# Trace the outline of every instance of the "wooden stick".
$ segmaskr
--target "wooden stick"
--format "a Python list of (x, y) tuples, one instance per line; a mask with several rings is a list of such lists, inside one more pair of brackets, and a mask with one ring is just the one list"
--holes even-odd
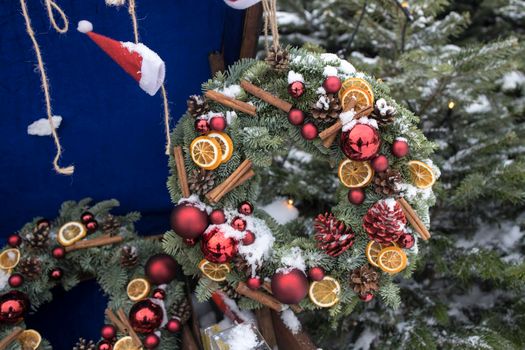
[(189, 197), (191, 193), (190, 193), (185, 166), (184, 160), (183, 151), (181, 146), (176, 146), (174, 149), (174, 157), (177, 171), (177, 175), (182, 194), (185, 198)]
[(14, 327), (9, 334), (0, 341), (0, 350), (3, 350), (7, 348), (12, 342), (16, 340), (23, 331), (23, 329), (19, 327)]
[(114, 313), (110, 308), (107, 308), (105, 313), (108, 318), (113, 325), (118, 328), (118, 330), (122, 333), (127, 334), (127, 329), (126, 327)]
[(252, 163), (250, 160), (246, 159), (239, 166), (229, 177), (216, 187), (206, 194), (206, 197), (210, 202), (215, 203), (217, 202), (232, 189), (234, 185), (238, 183), (241, 178), (251, 169)]
[(259, 36), (261, 29), (263, 10), (262, 4), (258, 3), (250, 7), (245, 11), (244, 22), (243, 35), (241, 45), (239, 58), (254, 58), (257, 51), (257, 47)]
[(420, 235), (423, 240), (427, 240), (431, 237), (430, 233), (422, 221), (414, 210), (407, 201), (403, 198), (399, 198), (397, 201), (400, 205), (408, 220), (417, 233)]
[(218, 103), (241, 112), (254, 116), (256, 115), (256, 107), (247, 103), (240, 101), (235, 99), (213, 90), (208, 90), (205, 94), (206, 97), (217, 102)]
[(251, 169), (243, 175), (238, 181), (236, 184), (234, 184), (230, 191), (240, 186), (250, 179), (254, 176), (255, 176), (255, 172)]
[(185, 350), (199, 350), (199, 348), (195, 339), (188, 325), (184, 325), (182, 329), (182, 349)]
[(277, 342), (270, 310), (266, 307), (254, 310), (256, 317), (258, 327), (264, 339), (272, 350), (276, 348)]
[(224, 57), (222, 52), (216, 51), (211, 53), (210, 53), (208, 57), (210, 68), (213, 77), (217, 72), (223, 72), (225, 69)]
[(241, 80), (240, 85), (243, 89), (249, 93), (275, 107), (280, 109), (286, 113), (288, 113), (292, 107), (292, 104), (281, 99), (264, 90), (249, 82), (245, 80)]
[(125, 239), (121, 236), (103, 236), (87, 240), (82, 240), (77, 242), (70, 246), (65, 247), (65, 251), (68, 252), (84, 249), (109, 245), (122, 242)]
[[(289, 306), (292, 310), (295, 313), (299, 313), (303, 311), (302, 307), (296, 304), (290, 304)], [(268, 293), (273, 294), (271, 287), (271, 283), (269, 282), (264, 282), (263, 285), (263, 287)]]
[(278, 312), (281, 312), (284, 306), (276, 299), (274, 297), (262, 292), (250, 289), (244, 282), (239, 282), (236, 288), (236, 292), (246, 297), (256, 301), (268, 307), (269, 308)]
[(117, 309), (117, 314), (121, 322), (126, 326), (127, 332), (131, 337), (133, 340), (134, 345), (138, 347), (142, 347), (142, 343), (140, 339), (136, 333), (131, 326), (127, 317), (122, 308)]
[[(336, 139), (332, 136), (335, 135), (342, 129), (343, 125), (341, 121), (337, 120), (333, 125), (322, 131), (319, 135), (319, 136), (323, 141), (323, 145), (326, 147), (331, 147), (331, 142), (329, 145), (327, 139), (331, 138)], [(367, 107), (365, 107), (355, 114), (354, 119), (358, 119), (371, 113), (373, 109), (372, 105)]]

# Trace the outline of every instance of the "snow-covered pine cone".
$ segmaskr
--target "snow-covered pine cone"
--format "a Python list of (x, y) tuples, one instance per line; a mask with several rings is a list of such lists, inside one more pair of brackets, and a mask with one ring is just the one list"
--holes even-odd
[(378, 172), (375, 174), (374, 181), (375, 193), (382, 194), (387, 196), (391, 196), (395, 194), (399, 193), (399, 185), (401, 181), (401, 175), (399, 171), (394, 169), (389, 168), (383, 172)]
[(346, 226), (344, 222), (337, 220), (332, 213), (327, 213), (323, 214), (319, 214), (314, 222), (314, 227), (316, 231), (314, 237), (318, 242), (317, 244), (319, 248), (323, 250), (329, 255), (333, 257), (337, 257), (352, 246), (354, 242), (354, 237), (355, 235), (351, 228)]
[(131, 267), (135, 266), (138, 262), (138, 258), (139, 258), (137, 250), (137, 248), (133, 246), (126, 245), (121, 248), (121, 258), (120, 262), (123, 267)]
[(72, 350), (95, 350), (96, 348), (96, 344), (91, 340), (87, 341), (83, 338), (79, 338), (75, 345), (73, 346)]
[(364, 296), (369, 293), (375, 291), (379, 290), (379, 281), (380, 275), (376, 269), (370, 265), (367, 264), (353, 270), (350, 277), (350, 283), (355, 293), (361, 296)]
[(266, 56), (265, 61), (275, 70), (280, 72), (284, 72), (288, 70), (289, 62), (289, 52), (281, 47), (276, 48), (270, 47)]
[(22, 234), (22, 236), (27, 243), (32, 247), (37, 248), (43, 248), (47, 246), (49, 238), (50, 230), (50, 225), (44, 225), (39, 227), (37, 226), (30, 232)]
[(363, 227), (368, 234), (369, 239), (381, 244), (386, 244), (397, 241), (404, 232), (404, 230), (407, 220), (400, 206), (394, 198), (388, 198), (390, 199), (381, 200), (375, 203), (368, 211), (363, 220)]
[(198, 117), (209, 112), (209, 107), (205, 97), (198, 95), (191, 95), (187, 101), (187, 105), (188, 111), (193, 117)]
[(329, 119), (336, 119), (342, 111), (342, 107), (337, 96), (333, 94), (324, 94), (320, 95), (318, 100), (312, 107), (311, 111), (314, 118), (322, 120)]
[(193, 194), (203, 195), (207, 193), (213, 189), (215, 185), (215, 175), (212, 171), (208, 171), (201, 169), (194, 169), (188, 177), (188, 181), (190, 192)]
[(191, 306), (186, 298), (184, 298), (175, 302), (174, 302), (170, 308), (170, 315), (174, 316), (179, 318), (182, 324), (184, 324), (190, 319), (192, 311)]
[(381, 99), (377, 100), (375, 105), (374, 110), (370, 117), (374, 118), (380, 126), (391, 124), (395, 120), (396, 111), (394, 107), (389, 105), (382, 97)]
[(121, 223), (119, 219), (110, 214), (108, 214), (104, 220), (102, 224), (102, 231), (106, 234), (112, 236), (118, 235), (120, 231)]
[(26, 257), (28, 258), (21, 259), (16, 268), (17, 272), (21, 273), (23, 276), (29, 280), (33, 280), (41, 276), (42, 269), (41, 262), (38, 258), (34, 257)]

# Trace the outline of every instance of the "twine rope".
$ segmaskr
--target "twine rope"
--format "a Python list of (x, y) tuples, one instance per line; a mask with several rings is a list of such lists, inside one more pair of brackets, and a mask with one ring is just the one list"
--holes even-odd
[(269, 40), (268, 35), (269, 31), (271, 32), (273, 49), (276, 50), (280, 47), (280, 38), (278, 28), (276, 12), (277, 6), (276, 7), (277, 0), (262, 0), (262, 2), (264, 13), (264, 28), (265, 44), (265, 48), (268, 54), (269, 46)]
[[(52, 0), (45, 0), (46, 9), (47, 9), (48, 16), (52, 25), (57, 32), (63, 34), (67, 32), (69, 27), (69, 22), (66, 15), (62, 9)], [(61, 18), (63, 23), (63, 27), (58, 26), (54, 16), (53, 9), (58, 12)]]

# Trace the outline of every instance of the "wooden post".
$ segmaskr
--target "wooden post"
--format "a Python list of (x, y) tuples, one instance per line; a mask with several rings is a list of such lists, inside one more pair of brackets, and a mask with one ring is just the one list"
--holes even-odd
[(244, 20), (244, 25), (242, 41), (239, 56), (241, 58), (254, 58), (256, 54), (257, 50), (258, 41), (262, 26), (262, 18), (263, 12), (262, 3), (257, 4), (252, 6), (246, 10)]
[(208, 57), (209, 61), (210, 68), (212, 76), (214, 76), (218, 72), (222, 72), (226, 69), (225, 68), (224, 56), (222, 52), (215, 51), (215, 52), (210, 53)]
[(272, 349), (276, 348), (277, 342), (271, 313), (269, 308), (265, 307), (260, 309), (255, 310), (255, 313), (259, 330), (267, 343), (270, 347)]
[(317, 348), (308, 335), (304, 332), (300, 331), (296, 334), (292, 334), (291, 332), (283, 322), (280, 316), (280, 314), (274, 311), (271, 311), (272, 319), (274, 327), (275, 332), (278, 336), (277, 339), (278, 349), (295, 350), (316, 350)]

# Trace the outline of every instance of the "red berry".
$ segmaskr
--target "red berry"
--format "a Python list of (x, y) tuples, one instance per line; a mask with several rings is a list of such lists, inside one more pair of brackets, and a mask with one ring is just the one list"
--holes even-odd
[(224, 211), (221, 209), (215, 209), (209, 214), (209, 218), (211, 223), (217, 225), (222, 224), (226, 221), (226, 217)]
[(160, 339), (156, 334), (152, 333), (150, 334), (148, 334), (144, 339), (143, 344), (146, 349), (152, 349), (156, 348), (159, 344), (160, 343)]
[(224, 131), (227, 125), (226, 120), (223, 116), (217, 115), (219, 116), (213, 116), (209, 121), (209, 125), (212, 130), (219, 131), (221, 132)]
[(22, 238), (17, 234), (13, 234), (8, 237), (7, 242), (11, 247), (18, 247), (22, 242)]
[(84, 212), (81, 216), (81, 222), (85, 224), (88, 222), (95, 220), (95, 216), (92, 213), (88, 212)]
[(107, 324), (101, 328), (101, 337), (107, 340), (111, 340), (115, 338), (117, 333), (116, 329), (113, 325)]
[(66, 251), (64, 247), (58, 246), (60, 247), (55, 247), (52, 251), (52, 256), (56, 259), (61, 259), (65, 257), (66, 253)]
[(374, 297), (375, 296), (371, 293), (368, 293), (364, 295), (360, 295), (359, 297), (362, 301), (367, 302), (371, 301)]
[(289, 111), (288, 116), (288, 121), (293, 125), (300, 125), (304, 122), (305, 116), (303, 111), (298, 109), (293, 108)]
[(182, 324), (178, 318), (172, 318), (167, 322), (166, 327), (167, 330), (172, 333), (175, 333), (180, 331), (182, 327)]
[(93, 233), (97, 231), (98, 229), (98, 222), (93, 220), (94, 221), (90, 221), (85, 224), (86, 228), (88, 232), (89, 233)]
[(397, 141), (396, 139), (392, 145), (392, 153), (395, 157), (400, 158), (404, 157), (405, 156), (409, 153), (409, 147), (408, 143), (404, 140), (402, 140), (398, 139)]
[(61, 279), (63, 275), (63, 271), (62, 269), (57, 267), (57, 268), (52, 269), (50, 273), (50, 278), (56, 280), (57, 280)]
[(97, 350), (111, 350), (113, 349), (113, 345), (107, 340), (103, 340), (99, 342), (97, 346)]
[(166, 295), (166, 293), (164, 289), (158, 288), (153, 291), (152, 296), (154, 299), (163, 300), (165, 299)]
[(348, 193), (348, 198), (349, 202), (355, 205), (359, 205), (363, 203), (366, 197), (364, 190), (361, 188), (357, 188), (355, 189), (350, 189)]
[(312, 122), (308, 122), (303, 125), (301, 129), (301, 134), (305, 140), (311, 140), (315, 139), (318, 135), (318, 130), (317, 126), (313, 123)]
[(243, 246), (244, 245), (252, 245), (256, 238), (254, 233), (248, 230), (245, 232), (245, 236), (242, 239)]
[(248, 201), (244, 201), (239, 205), (238, 209), (239, 213), (243, 214), (244, 215), (250, 215), (252, 214), (254, 209), (253, 205), (249, 202)]
[(336, 76), (330, 76), (325, 79), (325, 80), (323, 84), (323, 88), (325, 89), (326, 93), (332, 94), (337, 93), (340, 89), (342, 85), (341, 80)]
[(313, 267), (309, 269), (308, 274), (311, 280), (312, 279), (314, 281), (322, 281), (325, 276), (325, 272), (323, 268), (321, 267)]
[(207, 120), (205, 119), (197, 119), (195, 122), (194, 127), (196, 132), (203, 134), (205, 134), (209, 132), (210, 130), (210, 126)]
[(262, 279), (258, 276), (254, 276), (256, 277), (251, 277), (247, 279), (246, 284), (250, 289), (255, 290), (259, 289), (262, 285), (263, 283)]
[(413, 247), (415, 243), (415, 240), (413, 236), (409, 234), (402, 234), (398, 240), (398, 243), (402, 248), (409, 249)]
[(24, 278), (21, 274), (17, 273), (15, 273), (11, 275), (8, 280), (9, 285), (14, 288), (20, 287), (23, 283), (24, 282)]
[(302, 96), (304, 94), (305, 90), (305, 86), (303, 82), (299, 81), (296, 81), (289, 84), (288, 89), (289, 94), (294, 98), (298, 98)]
[(383, 172), (388, 169), (389, 163), (388, 158), (384, 155), (378, 155), (378, 156), (374, 158), (371, 162), (371, 164), (373, 168), (376, 172)]
[(232, 221), (231, 226), (235, 229), (239, 231), (244, 231), (246, 228), (246, 221), (243, 219), (239, 217), (235, 217)]

